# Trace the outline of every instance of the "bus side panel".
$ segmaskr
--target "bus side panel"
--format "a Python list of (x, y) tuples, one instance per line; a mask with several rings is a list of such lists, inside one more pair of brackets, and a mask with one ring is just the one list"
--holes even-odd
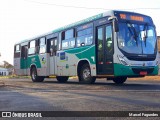
[(80, 62), (80, 60), (87, 60), (89, 63), (91, 71), (91, 75), (94, 76), (96, 76), (96, 62), (95, 49), (95, 45), (90, 45), (92, 46), (86, 46), (82, 47), (80, 51), (75, 54), (78, 58)]
[(62, 51), (58, 51), (57, 54), (57, 76), (73, 76), (77, 75), (77, 69), (76, 71), (77, 65), (76, 67), (78, 59), (77, 58), (75, 55), (67, 53), (68, 52)]
[[(77, 66), (80, 61), (84, 60), (88, 61), (90, 65), (91, 71), (92, 76), (96, 76), (96, 66), (95, 62), (96, 64), (95, 57), (95, 46), (93, 45), (91, 46), (83, 46), (81, 47), (68, 50), (65, 51), (65, 53), (61, 53), (60, 55), (60, 59), (62, 59), (58, 61), (61, 61), (63, 65), (63, 73), (65, 70), (67, 74), (68, 72), (68, 75), (73, 76), (77, 75), (77, 67), (79, 66)], [(64, 59), (65, 61), (61, 60)], [(69, 71), (67, 70), (68, 68), (69, 70)]]
[(54, 63), (50, 64), (50, 57), (49, 53), (44, 53), (46, 54), (42, 54), (30, 56), (28, 58), (28, 69), (29, 67), (28, 72), (29, 76), (30, 74), (30, 70), (32, 65), (35, 65), (36, 67), (38, 76), (49, 76), (50, 74), (50, 66), (53, 66), (51, 65), (56, 64)]
[(39, 59), (41, 66), (41, 68), (38, 68), (37, 72), (39, 76), (49, 76), (50, 74), (49, 69), (48, 65), (49, 67), (49, 54), (45, 53), (47, 54), (41, 54), (39, 55)]
[(20, 58), (14, 58), (14, 73), (17, 75), (23, 75), (23, 73), (20, 67)]
[(35, 66), (37, 70), (37, 74), (39, 75), (39, 71), (41, 68), (41, 63), (38, 55), (31, 55), (33, 56), (28, 56), (28, 67), (30, 72), (31, 67), (34, 66)]
[(78, 60), (76, 56), (72, 54), (67, 53), (68, 61), (68, 66), (66, 66), (66, 71), (68, 69), (70, 77), (71, 76), (76, 76), (77, 74), (77, 64)]

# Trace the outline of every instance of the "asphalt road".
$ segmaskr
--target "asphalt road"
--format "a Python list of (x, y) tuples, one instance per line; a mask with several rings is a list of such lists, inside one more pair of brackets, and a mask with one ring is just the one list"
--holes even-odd
[(91, 85), (79, 84), (78, 80), (72, 79), (67, 82), (69, 83), (59, 83), (54, 79), (47, 79), (42, 83), (34, 83), (29, 79), (0, 79), (0, 111), (160, 111), (160, 80), (128, 80), (125, 84), (121, 85), (116, 85), (111, 81), (107, 81), (104, 79), (98, 79), (95, 84)]

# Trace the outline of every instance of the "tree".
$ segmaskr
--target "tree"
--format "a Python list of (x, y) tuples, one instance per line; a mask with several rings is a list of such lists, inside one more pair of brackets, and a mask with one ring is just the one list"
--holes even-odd
[(8, 61), (3, 61), (4, 65), (4, 68), (13, 68), (13, 65), (7, 62)]

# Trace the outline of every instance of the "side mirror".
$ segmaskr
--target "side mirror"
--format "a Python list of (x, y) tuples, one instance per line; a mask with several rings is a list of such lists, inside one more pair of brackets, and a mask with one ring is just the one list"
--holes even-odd
[(113, 27), (115, 32), (118, 32), (119, 30), (118, 22), (116, 17), (114, 16), (112, 16), (107, 19), (110, 21), (112, 21)]
[(115, 32), (119, 32), (119, 28), (117, 20), (113, 20), (113, 24), (114, 30)]

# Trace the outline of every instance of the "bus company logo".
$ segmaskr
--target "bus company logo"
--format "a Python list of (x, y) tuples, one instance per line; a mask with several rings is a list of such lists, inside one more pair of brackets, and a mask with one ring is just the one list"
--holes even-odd
[(2, 112), (2, 117), (11, 117), (11, 112)]
[(42, 64), (45, 64), (46, 62), (46, 60), (43, 56), (41, 60)]

